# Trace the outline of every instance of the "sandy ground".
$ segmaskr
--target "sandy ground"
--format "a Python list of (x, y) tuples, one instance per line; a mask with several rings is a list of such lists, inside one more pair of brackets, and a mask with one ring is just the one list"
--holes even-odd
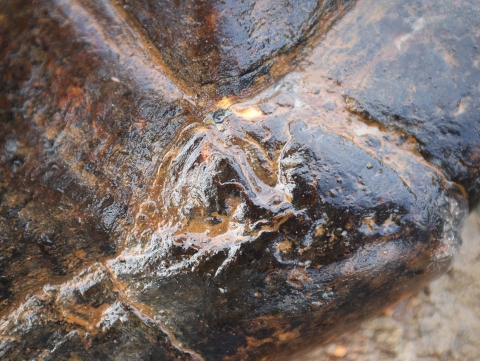
[(330, 345), (317, 348), (305, 354), (291, 359), (297, 361), (354, 361), (462, 361), (480, 361), (480, 207), (467, 220), (463, 233), (463, 246), (450, 271), (427, 287), (420, 293), (402, 302), (378, 317), (364, 324), (359, 330), (343, 336)]

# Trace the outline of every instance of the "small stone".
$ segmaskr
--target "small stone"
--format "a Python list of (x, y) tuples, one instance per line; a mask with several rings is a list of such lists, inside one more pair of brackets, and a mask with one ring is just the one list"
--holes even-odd
[(369, 164), (368, 162), (366, 166), (368, 169), (372, 169), (373, 168), (373, 164), (369, 162)]
[(337, 104), (334, 102), (329, 102), (324, 105), (324, 106), (327, 111), (331, 111), (337, 108)]
[(335, 357), (342, 358), (340, 357), (345, 357), (347, 354), (347, 350), (344, 346), (340, 345), (335, 345), (333, 349), (331, 349), (330, 354)]

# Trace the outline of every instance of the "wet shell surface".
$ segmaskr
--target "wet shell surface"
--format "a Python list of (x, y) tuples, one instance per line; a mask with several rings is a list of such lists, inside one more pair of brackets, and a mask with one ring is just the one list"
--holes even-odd
[(310, 0), (170, 1), (13, 0), (0, 2), (0, 354), (2, 360), (280, 360), (297, 351), (329, 341), (414, 292), (447, 270), (460, 246), (463, 221), (480, 199), (480, 4), (477, 0), (441, 1)]

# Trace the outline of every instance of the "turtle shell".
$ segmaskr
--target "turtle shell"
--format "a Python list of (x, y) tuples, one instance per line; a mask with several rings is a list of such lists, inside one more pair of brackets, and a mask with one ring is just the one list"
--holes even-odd
[(468, 210), (480, 200), (480, 49), (480, 4), (473, 0), (427, 2), (418, 0), (381, 2), (372, 0), (344, 1), (165, 1), (15, 0), (4, 3), (0, 11), (0, 209), (0, 358), (8, 360), (38, 359), (49, 360), (280, 360), (300, 349), (329, 341), (445, 273), (461, 243), (460, 232)]

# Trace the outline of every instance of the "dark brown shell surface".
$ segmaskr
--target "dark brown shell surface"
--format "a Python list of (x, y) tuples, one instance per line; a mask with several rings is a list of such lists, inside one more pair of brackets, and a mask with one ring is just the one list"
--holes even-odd
[(297, 350), (329, 341), (418, 289), (447, 270), (461, 243), (460, 234), (468, 210), (480, 200), (480, 5), (476, 0), (444, 1), (252, 1), (180, 1), (0, 0), (0, 358), (7, 360), (273, 360), (285, 358)]

